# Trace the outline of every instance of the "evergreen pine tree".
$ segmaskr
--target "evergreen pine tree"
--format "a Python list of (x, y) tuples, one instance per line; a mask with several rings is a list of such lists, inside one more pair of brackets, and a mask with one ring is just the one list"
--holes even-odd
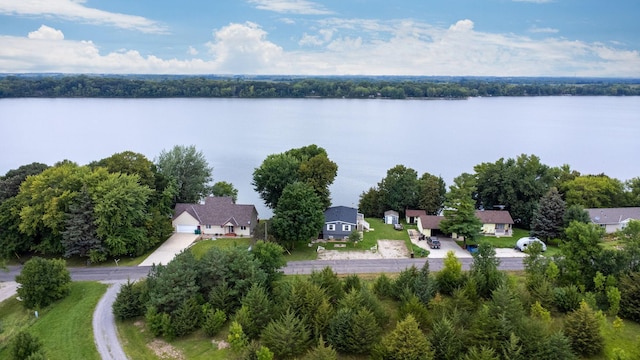
[(546, 241), (550, 239), (559, 238), (562, 233), (564, 225), (564, 217), (566, 205), (556, 187), (552, 187), (540, 200), (537, 209), (534, 214), (531, 226), (531, 235), (536, 236)]

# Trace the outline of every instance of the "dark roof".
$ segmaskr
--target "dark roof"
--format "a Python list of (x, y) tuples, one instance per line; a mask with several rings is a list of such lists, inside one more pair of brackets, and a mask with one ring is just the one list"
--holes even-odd
[(426, 215), (426, 211), (424, 210), (417, 210), (407, 209), (406, 212), (406, 216), (409, 217), (417, 217), (422, 215)]
[(422, 225), (422, 228), (431, 229), (440, 229), (439, 224), (440, 226), (440, 222), (444, 219), (444, 216), (428, 215), (420, 215), (419, 218)]
[(633, 219), (640, 220), (640, 207), (625, 207), (623, 208), (597, 208), (585, 209), (589, 214), (589, 216), (592, 222), (598, 224), (617, 224), (625, 220), (629, 219)]
[(502, 210), (477, 210), (475, 214), (480, 220), (482, 224), (515, 224), (509, 212)]
[(180, 215), (185, 211), (198, 220), (199, 223), (205, 225), (214, 225), (221, 226), (230, 222), (235, 226), (245, 226), (249, 225), (255, 213), (257, 217), (257, 212), (254, 205), (250, 205), (234, 204), (231, 197), (207, 197), (204, 204), (193, 204), (177, 203), (174, 212), (174, 219)]
[(357, 209), (344, 206), (335, 206), (329, 208), (325, 210), (324, 214), (325, 218), (325, 223), (340, 221), (355, 224), (357, 223)]

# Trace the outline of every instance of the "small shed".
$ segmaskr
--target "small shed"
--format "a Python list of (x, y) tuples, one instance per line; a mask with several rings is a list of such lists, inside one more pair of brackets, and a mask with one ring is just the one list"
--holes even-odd
[(384, 217), (383, 219), (385, 224), (398, 224), (399, 222), (399, 213), (393, 210), (389, 210), (384, 213)]

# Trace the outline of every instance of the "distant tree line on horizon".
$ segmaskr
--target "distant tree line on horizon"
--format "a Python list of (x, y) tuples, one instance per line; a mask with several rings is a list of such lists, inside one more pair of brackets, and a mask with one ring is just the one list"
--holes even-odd
[(0, 98), (45, 97), (73, 98), (78, 97), (105, 98), (159, 98), (182, 97), (215, 98), (370, 98), (405, 99), (461, 99), (472, 97), (513, 96), (640, 96), (640, 82), (621, 79), (574, 79), (560, 78), (555, 80), (547, 78), (453, 78), (351, 77), (267, 77), (245, 78), (235, 77), (177, 76), (67, 75), (38, 75), (28, 76), (8, 75), (0, 78)]

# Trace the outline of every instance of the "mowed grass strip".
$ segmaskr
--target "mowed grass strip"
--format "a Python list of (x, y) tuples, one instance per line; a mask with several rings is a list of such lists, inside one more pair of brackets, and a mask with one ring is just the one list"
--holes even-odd
[(107, 289), (107, 285), (96, 282), (72, 282), (70, 295), (40, 311), (38, 320), (36, 319), (33, 311), (24, 309), (21, 303), (14, 298), (7, 300), (0, 305), (0, 317), (5, 331), (1, 340), (0, 359), (9, 358), (9, 352), (8, 345), (15, 334), (22, 330), (27, 330), (41, 340), (47, 357), (51, 360), (84, 359), (100, 359), (94, 343), (92, 320), (94, 310), (98, 302)]

